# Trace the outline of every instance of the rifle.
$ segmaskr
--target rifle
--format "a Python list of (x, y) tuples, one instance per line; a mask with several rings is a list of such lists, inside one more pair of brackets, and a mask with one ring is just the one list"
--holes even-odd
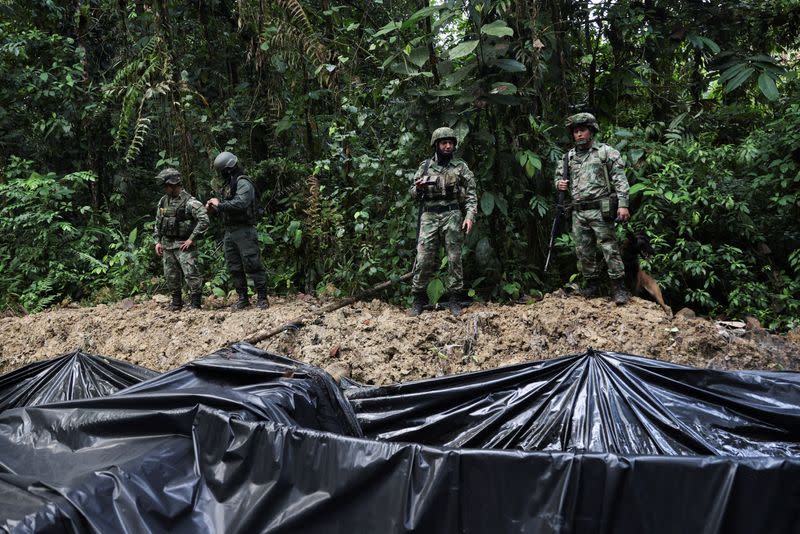
[[(558, 199), (557, 210), (553, 221), (548, 248), (548, 253), (544, 269), (545, 274), (548, 271), (554, 246), (555, 239), (559, 232), (559, 228), (561, 219), (564, 215), (566, 210), (566, 202), (565, 204), (566, 191), (558, 190)], [(562, 178), (568, 182), (570, 181), (568, 160), (569, 152), (564, 155), (563, 162), (563, 167)]]

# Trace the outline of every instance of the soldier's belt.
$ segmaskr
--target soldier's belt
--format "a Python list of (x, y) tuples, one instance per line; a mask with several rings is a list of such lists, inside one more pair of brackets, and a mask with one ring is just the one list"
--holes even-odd
[(423, 212), (440, 213), (451, 211), (460, 210), (458, 203), (452, 203), (454, 204), (442, 205), (427, 206), (423, 208)]
[(573, 209), (577, 211), (581, 211), (601, 209), (601, 201), (599, 200), (592, 201), (576, 202), (572, 204)]

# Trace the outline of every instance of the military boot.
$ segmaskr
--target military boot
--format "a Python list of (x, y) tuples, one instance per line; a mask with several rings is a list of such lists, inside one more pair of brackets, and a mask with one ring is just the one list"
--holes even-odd
[(462, 311), (461, 304), (460, 306), (460, 301), (457, 295), (450, 295), (449, 300), (448, 306), (452, 315), (456, 317), (460, 315)]
[(199, 292), (197, 293), (192, 293), (190, 297), (191, 298), (189, 306), (192, 309), (202, 309), (202, 296)]
[(231, 311), (238, 311), (249, 307), (250, 305), (249, 299), (246, 291), (242, 292), (237, 290), (238, 299), (231, 307)]
[(589, 299), (596, 298), (599, 294), (599, 285), (597, 279), (588, 279), (584, 288), (580, 289), (579, 293), (583, 298)]
[(624, 277), (619, 279), (612, 280), (613, 292), (613, 296), (614, 302), (618, 305), (623, 305), (630, 301), (630, 294), (625, 285)]
[(173, 291), (172, 296), (172, 300), (168, 308), (169, 311), (180, 311), (183, 305), (182, 300), (182, 295), (180, 290), (178, 291)]
[(414, 294), (414, 300), (412, 306), (408, 312), (408, 317), (414, 317), (419, 316), (422, 312), (425, 304), (426, 298), (424, 294)]
[(255, 306), (259, 309), (266, 309), (269, 307), (269, 303), (266, 291), (265, 289), (259, 289), (257, 292), (257, 300)]

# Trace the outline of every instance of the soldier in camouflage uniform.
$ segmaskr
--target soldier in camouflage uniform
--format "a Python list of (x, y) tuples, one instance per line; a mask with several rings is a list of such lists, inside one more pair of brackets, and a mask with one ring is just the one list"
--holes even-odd
[(182, 309), (182, 278), (185, 278), (190, 294), (190, 308), (197, 309), (201, 308), (202, 280), (196, 264), (198, 252), (195, 242), (203, 236), (209, 227), (209, 219), (203, 204), (182, 189), (180, 172), (173, 168), (166, 168), (157, 175), (156, 179), (162, 184), (165, 194), (158, 203), (154, 233), (156, 254), (162, 257), (163, 267), (167, 285), (172, 295), (171, 310), (176, 311)]
[(414, 300), (409, 315), (413, 317), (420, 314), (427, 300), (426, 287), (439, 261), (437, 254), (440, 241), (443, 237), (448, 260), (448, 277), (449, 307), (452, 314), (457, 317), (461, 311), (459, 298), (463, 288), (463, 274), (461, 252), (465, 234), (471, 231), (477, 208), (476, 182), (474, 176), (464, 161), (453, 157), (457, 140), (452, 128), (442, 127), (434, 131), (431, 138), (431, 145), (435, 152), (434, 156), (421, 163), (414, 177), (414, 184), (410, 189), (411, 197), (420, 202), (420, 214), (412, 290)]
[(245, 175), (238, 164), (238, 158), (232, 153), (226, 151), (219, 154), (214, 161), (214, 167), (224, 180), (223, 199), (213, 198), (207, 201), (206, 208), (211, 212), (220, 216), (225, 229), (224, 240), (224, 247), (226, 266), (233, 279), (238, 298), (232, 309), (237, 310), (244, 309), (250, 305), (249, 301), (246, 275), (250, 275), (257, 295), (256, 308), (265, 309), (269, 306), (266, 287), (266, 273), (260, 257), (260, 249), (256, 229), (256, 190), (249, 176)]
[[(625, 222), (630, 218), (628, 193), (629, 187), (624, 171), (624, 163), (619, 152), (611, 146), (595, 141), (594, 136), (600, 130), (594, 115), (587, 113), (578, 113), (568, 118), (566, 124), (576, 145), (566, 156), (570, 180), (563, 179), (563, 164), (557, 165), (555, 183), (558, 190), (570, 192), (572, 200), (572, 228), (579, 268), (587, 283), (581, 294), (589, 299), (598, 295), (599, 289), (600, 266), (596, 252), (596, 246), (602, 252), (613, 289), (614, 302), (624, 304), (631, 298), (624, 284), (624, 270), (614, 229), (614, 221)], [(612, 193), (617, 193), (618, 209), (613, 213), (613, 201), (609, 210), (609, 203)]]

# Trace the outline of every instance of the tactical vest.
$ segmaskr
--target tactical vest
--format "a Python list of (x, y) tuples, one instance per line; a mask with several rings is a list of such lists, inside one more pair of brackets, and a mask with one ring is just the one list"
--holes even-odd
[(458, 167), (448, 167), (439, 172), (429, 172), (430, 160), (427, 160), (425, 168), (422, 177), (424, 186), (422, 190), (422, 199), (428, 201), (436, 201), (443, 200), (452, 202), (457, 201), (463, 204), (466, 200), (466, 191), (461, 179)]
[(195, 223), (186, 211), (186, 205), (191, 197), (188, 193), (181, 192), (180, 198), (181, 202), (177, 205), (169, 205), (169, 197), (166, 195), (159, 206), (161, 215), (160, 234), (165, 237), (173, 239), (189, 239), (195, 226)]
[(224, 211), (222, 214), (222, 221), (224, 226), (235, 226), (246, 225), (251, 226), (255, 225), (257, 221), (256, 212), (256, 199), (257, 197), (255, 187), (249, 176), (245, 175), (241, 175), (232, 183), (229, 182), (225, 187), (224, 194), (224, 200), (231, 201), (236, 195), (238, 181), (243, 179), (249, 182), (253, 188), (253, 201), (242, 211)]

